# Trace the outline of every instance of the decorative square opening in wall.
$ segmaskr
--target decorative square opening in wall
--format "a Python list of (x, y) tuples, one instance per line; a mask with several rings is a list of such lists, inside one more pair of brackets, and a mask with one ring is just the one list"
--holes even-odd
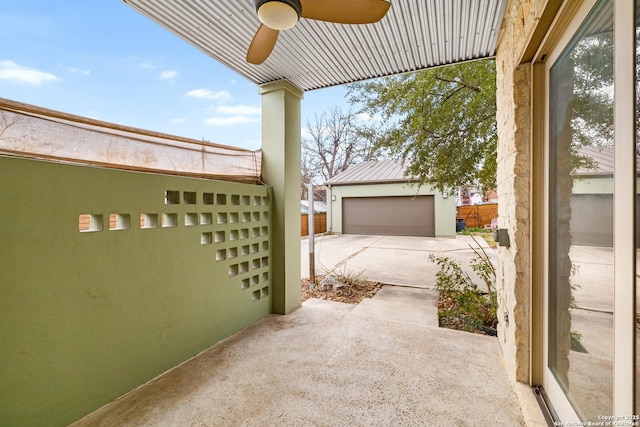
[(198, 224), (198, 214), (196, 213), (187, 213), (186, 212), (184, 222), (185, 220), (185, 226), (197, 226)]
[(206, 213), (201, 213), (200, 216), (200, 224), (203, 225), (211, 225), (213, 221), (212, 222), (213, 215), (212, 217), (212, 213), (208, 212)]
[(229, 266), (228, 273), (229, 277), (233, 277), (238, 275), (239, 271), (238, 264), (234, 264)]
[(223, 250), (217, 250), (216, 253), (216, 261), (224, 261), (226, 258), (226, 250), (222, 249)]
[(164, 203), (167, 205), (174, 204), (179, 204), (180, 202), (180, 192), (178, 191), (166, 190), (165, 193), (164, 199)]
[(239, 219), (239, 214), (236, 212), (234, 212), (229, 214), (229, 223), (238, 223)]
[(231, 205), (236, 205), (236, 206), (240, 204), (240, 196), (238, 195), (231, 195)]
[(78, 227), (80, 232), (97, 232), (103, 230), (103, 215), (87, 214), (79, 214)]
[(205, 193), (207, 192), (203, 193), (203, 204), (206, 205), (213, 205), (214, 203), (214, 194), (212, 193)]
[(130, 214), (109, 214), (109, 230), (126, 230), (130, 228)]
[(240, 263), (239, 268), (239, 273), (247, 273), (249, 270), (249, 262), (247, 261)]
[(254, 205), (258, 206), (262, 205), (262, 197), (260, 196), (254, 196)]
[(228, 258), (231, 259), (237, 258), (238, 254), (238, 247), (228, 248)]
[(201, 245), (211, 245), (213, 240), (213, 233), (211, 232), (204, 232), (202, 233), (201, 234)]
[(195, 192), (189, 192), (185, 191), (183, 194), (184, 203), (187, 204), (196, 204), (197, 202), (197, 193)]
[(177, 227), (178, 223), (178, 218), (176, 213), (164, 213), (162, 217), (162, 227), (166, 228), (169, 227)]
[(140, 228), (145, 229), (157, 228), (158, 226), (158, 214), (144, 214), (144, 213), (140, 215)]
[(247, 206), (251, 205), (250, 204), (250, 196), (242, 196), (242, 205)]
[(216, 197), (216, 204), (221, 205), (226, 205), (226, 201), (227, 197), (226, 194), (217, 194)]

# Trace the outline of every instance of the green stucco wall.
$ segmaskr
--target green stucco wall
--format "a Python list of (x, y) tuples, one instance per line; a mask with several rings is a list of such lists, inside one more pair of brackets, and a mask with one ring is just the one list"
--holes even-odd
[(301, 127), (301, 99), (304, 93), (286, 81), (276, 81), (259, 87), (262, 98), (262, 180), (273, 189), (272, 214), (272, 221), (274, 232), (272, 236), (272, 287), (273, 291), (272, 306), (273, 313), (288, 314), (301, 306), (300, 223)]
[[(270, 312), (270, 194), (269, 187), (207, 180), (121, 171), (0, 157), (0, 424), (4, 426), (66, 425), (196, 354)], [(79, 232), (79, 223), (85, 214), (102, 215), (103, 231)], [(120, 214), (119, 219), (130, 219), (129, 229), (110, 230), (109, 214)], [(140, 228), (140, 214), (149, 214), (147, 224), (158, 218), (156, 228)], [(163, 227), (163, 214), (178, 221), (175, 227)], [(177, 204), (167, 204), (165, 191), (176, 198)]]
[(335, 196), (336, 200), (332, 201), (330, 196), (328, 199), (328, 212), (331, 217), (329, 221), (332, 233), (342, 233), (342, 197), (368, 197), (401, 196), (434, 195), (435, 234), (439, 237), (452, 237), (456, 235), (456, 209), (455, 198), (451, 196), (446, 198), (429, 186), (423, 186), (419, 188), (405, 183), (387, 183), (385, 184), (348, 185), (332, 186), (330, 191), (331, 196)]

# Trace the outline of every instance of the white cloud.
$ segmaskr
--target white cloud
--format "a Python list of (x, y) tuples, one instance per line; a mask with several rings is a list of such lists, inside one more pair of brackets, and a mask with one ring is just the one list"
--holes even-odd
[(374, 114), (364, 113), (358, 113), (355, 117), (357, 121), (370, 124), (382, 123), (384, 121), (382, 115), (378, 113)]
[(220, 101), (225, 100), (229, 100), (232, 98), (230, 93), (224, 90), (220, 91), (214, 92), (208, 89), (197, 89), (186, 92), (186, 96), (202, 99), (218, 100)]
[(244, 105), (238, 105), (234, 106), (218, 106), (215, 111), (220, 114), (241, 115), (261, 115), (262, 111), (260, 107)]
[(213, 126), (225, 126), (239, 124), (255, 123), (260, 121), (261, 112), (261, 108), (255, 106), (241, 105), (237, 105), (235, 106), (219, 106), (215, 108), (216, 115), (205, 120), (205, 124)]
[(50, 73), (41, 71), (27, 67), (21, 66), (10, 60), (0, 61), (0, 79), (9, 80), (35, 85), (39, 85), (43, 83), (59, 80), (60, 78)]
[(160, 73), (160, 78), (164, 80), (167, 80), (175, 78), (178, 74), (178, 71), (174, 70), (165, 70)]
[(90, 70), (79, 69), (79, 68), (62, 65), (58, 66), (68, 72), (75, 74), (81, 74), (87, 76), (91, 74)]
[(233, 116), (224, 117), (216, 116), (209, 118), (205, 120), (205, 124), (211, 126), (226, 126), (238, 124), (242, 124), (259, 122), (260, 120), (259, 118), (242, 115), (237, 115)]

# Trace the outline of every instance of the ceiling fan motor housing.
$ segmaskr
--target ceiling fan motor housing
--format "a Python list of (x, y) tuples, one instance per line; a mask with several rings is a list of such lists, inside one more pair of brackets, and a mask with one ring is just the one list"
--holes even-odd
[(287, 5), (294, 9), (298, 16), (298, 20), (301, 16), (302, 12), (302, 6), (300, 0), (254, 0), (255, 7), (257, 12), (264, 4), (272, 2), (282, 3)]

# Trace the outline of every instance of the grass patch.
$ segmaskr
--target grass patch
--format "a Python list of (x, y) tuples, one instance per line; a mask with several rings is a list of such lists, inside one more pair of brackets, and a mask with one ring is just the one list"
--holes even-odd
[(460, 235), (465, 235), (476, 236), (481, 237), (491, 248), (496, 249), (497, 245), (494, 239), (493, 231), (489, 230), (485, 230), (484, 228), (469, 228), (456, 233)]

